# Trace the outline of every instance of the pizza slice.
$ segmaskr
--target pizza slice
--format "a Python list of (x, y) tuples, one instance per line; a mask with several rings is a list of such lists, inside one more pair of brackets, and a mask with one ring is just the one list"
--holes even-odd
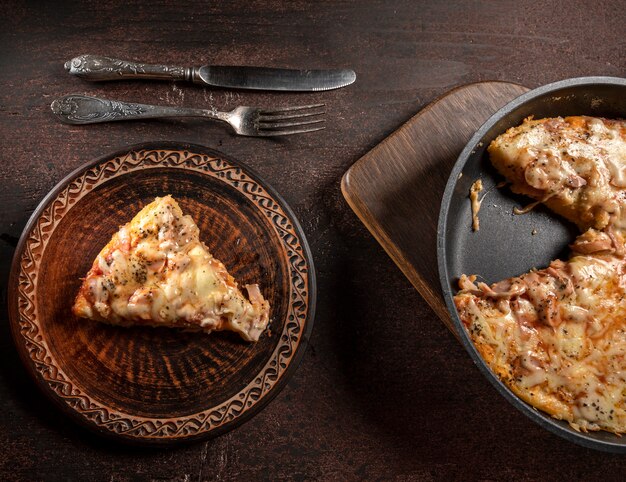
[[(616, 433), (626, 433), (626, 261), (616, 253), (615, 242), (606, 233), (590, 230), (579, 237), (573, 246), (573, 256), (567, 261), (553, 261), (548, 268), (529, 272), (491, 285), (476, 281), (476, 276), (462, 276), (459, 283), (461, 290), (453, 297), (460, 318), (478, 352), (496, 375), (515, 393), (526, 402), (558, 419), (566, 420), (577, 430), (605, 430)], [(625, 240), (618, 234), (618, 243)]]
[(494, 140), (488, 148), (492, 164), (510, 182), (513, 192), (526, 195), (545, 204), (553, 211), (576, 223), (583, 231), (589, 228), (603, 229), (609, 227), (626, 230), (626, 121), (582, 116), (536, 119), (528, 118), (519, 126), (512, 128)]
[(73, 307), (74, 315), (120, 326), (136, 325), (174, 327), (207, 332), (227, 330), (236, 332), (247, 341), (257, 341), (268, 325), (270, 307), (256, 284), (246, 286), (249, 300), (243, 295), (234, 279), (227, 271), (223, 263), (213, 257), (199, 238), (199, 229), (190, 216), (185, 216), (176, 201), (169, 195), (155, 200), (146, 206), (127, 224), (122, 226), (98, 255), (80, 288)]

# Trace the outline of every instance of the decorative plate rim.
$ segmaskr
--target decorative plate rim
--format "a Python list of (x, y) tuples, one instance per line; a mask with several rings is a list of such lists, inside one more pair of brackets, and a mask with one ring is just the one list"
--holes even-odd
[[(112, 153), (81, 165), (56, 184), (38, 205), (26, 224), (14, 253), (9, 280), (8, 307), (12, 335), (23, 363), (36, 383), (53, 402), (80, 424), (101, 434), (136, 443), (159, 445), (210, 437), (225, 433), (251, 418), (276, 396), (296, 370), (304, 354), (313, 325), (316, 305), (316, 281), (312, 256), (304, 233), (294, 213), (282, 197), (253, 170), (244, 164), (216, 150), (196, 144), (167, 141), (155, 141), (121, 148)], [(36, 283), (37, 272), (47, 244), (57, 224), (84, 195), (111, 179), (139, 170), (156, 168), (190, 170), (218, 179), (245, 196), (269, 221), (288, 256), (290, 294), (289, 307), (279, 341), (263, 367), (245, 387), (226, 401), (193, 414), (169, 418), (139, 416), (112, 409), (93, 399), (72, 381), (58, 365), (41, 333), (40, 322), (37, 318)]]

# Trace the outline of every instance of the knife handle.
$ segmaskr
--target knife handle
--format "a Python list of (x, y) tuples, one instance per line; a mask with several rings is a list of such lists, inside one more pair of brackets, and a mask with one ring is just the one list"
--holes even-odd
[(171, 80), (184, 80), (191, 81), (193, 77), (195, 69), (177, 66), (150, 64), (121, 60), (101, 56), (85, 54), (86, 55), (80, 55), (65, 63), (65, 69), (71, 74), (90, 81), (106, 81), (115, 80), (138, 79)]

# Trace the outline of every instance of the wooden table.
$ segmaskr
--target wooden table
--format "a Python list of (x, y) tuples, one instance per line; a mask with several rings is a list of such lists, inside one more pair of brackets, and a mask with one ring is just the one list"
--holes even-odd
[[(386, 479), (439, 480), (462, 479), (561, 480), (600, 477), (619, 479), (626, 465), (624, 458), (581, 448), (544, 431), (514, 409), (487, 382), (464, 351), (354, 215), (340, 194), (339, 181), (348, 167), (431, 100), (458, 84), (487, 79), (514, 81), (532, 87), (571, 76), (626, 74), (624, 51), (625, 6), (623, 1), (521, 1), (465, 2), (363, 0), (356, 2), (210, 2), (147, 2), (143, 5), (97, 1), (70, 4), (55, 1), (35, 9), (10, 1), (0, 5), (0, 206), (0, 278), (2, 282), (0, 317), (0, 480), (127, 480)], [(78, 165), (124, 146), (152, 140), (186, 141), (211, 146), (249, 164), (284, 196), (300, 219), (311, 246), (317, 270), (319, 292), (317, 316), (312, 338), (301, 366), (282, 393), (252, 421), (217, 439), (168, 450), (133, 449), (92, 436), (58, 413), (26, 377), (10, 337), (6, 307), (6, 281), (15, 244), (32, 210), (55, 184)], [(94, 85), (66, 75), (62, 63), (81, 52), (191, 65), (204, 62), (299, 67), (353, 67), (359, 78), (350, 88), (319, 94), (275, 94), (211, 90), (182, 84), (134, 82)], [(221, 126), (195, 121), (158, 121), (75, 127), (59, 124), (48, 107), (55, 97), (76, 91), (147, 103), (228, 108), (239, 104), (262, 105), (326, 102), (330, 127), (322, 133), (272, 141), (237, 137)]]

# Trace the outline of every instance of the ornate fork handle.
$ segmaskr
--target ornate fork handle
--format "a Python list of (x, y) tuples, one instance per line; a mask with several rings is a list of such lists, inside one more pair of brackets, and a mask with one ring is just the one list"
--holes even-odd
[(70, 124), (89, 124), (125, 120), (142, 119), (166, 117), (202, 117), (229, 122), (229, 113), (211, 110), (138, 104), (81, 95), (72, 94), (60, 98), (52, 102), (51, 107), (52, 111), (62, 122)]
[(175, 66), (147, 64), (115, 59), (106, 57), (86, 54), (78, 56), (67, 62), (64, 66), (69, 73), (84, 79), (94, 81), (122, 80), (128, 79), (183, 80), (192, 81), (195, 74), (195, 68)]

